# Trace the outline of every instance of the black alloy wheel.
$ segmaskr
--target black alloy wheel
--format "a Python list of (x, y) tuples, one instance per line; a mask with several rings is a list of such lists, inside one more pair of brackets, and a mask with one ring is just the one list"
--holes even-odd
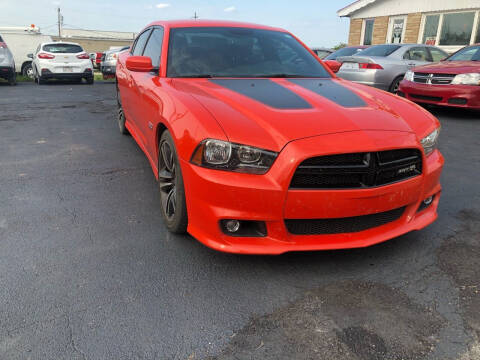
[(177, 233), (185, 233), (187, 226), (187, 215), (183, 179), (176, 152), (172, 137), (167, 130), (162, 135), (159, 145), (158, 178), (162, 214), (168, 229), (172, 232)]

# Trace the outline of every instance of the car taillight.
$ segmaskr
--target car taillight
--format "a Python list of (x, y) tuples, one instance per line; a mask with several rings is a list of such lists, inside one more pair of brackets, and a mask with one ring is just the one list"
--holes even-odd
[(78, 59), (90, 59), (89, 55), (85, 53), (83, 53), (76, 56)]
[(55, 57), (55, 56), (50, 54), (44, 53), (39, 53), (38, 56), (38, 58), (43, 59), (54, 59)]
[(359, 68), (362, 69), (383, 69), (383, 67), (381, 65), (373, 63), (359, 63)]
[(7, 46), (5, 42), (0, 42), (0, 48), (7, 48)]

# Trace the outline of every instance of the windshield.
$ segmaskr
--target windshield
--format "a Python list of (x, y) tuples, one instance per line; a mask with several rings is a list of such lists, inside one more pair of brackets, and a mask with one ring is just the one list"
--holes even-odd
[(480, 46), (474, 46), (472, 47), (468, 47), (460, 50), (452, 55), (448, 58), (445, 60), (450, 61), (480, 61)]
[(309, 51), (290, 35), (283, 32), (246, 28), (220, 27), (193, 27), (189, 28), (173, 28), (170, 32), (167, 73), (167, 77), (331, 77), (327, 71)]
[(398, 49), (401, 47), (397, 45), (376, 45), (368, 48), (364, 50), (360, 53), (357, 54), (360, 56), (374, 56), (385, 57), (390, 55)]
[(327, 56), (324, 60), (335, 60), (339, 57), (344, 56), (350, 56), (355, 54), (363, 50), (362, 48), (348, 47), (347, 48), (343, 48), (338, 50)]
[(48, 44), (43, 46), (43, 50), (47, 52), (54, 53), (76, 53), (83, 52), (83, 48), (78, 45), (68, 44)]

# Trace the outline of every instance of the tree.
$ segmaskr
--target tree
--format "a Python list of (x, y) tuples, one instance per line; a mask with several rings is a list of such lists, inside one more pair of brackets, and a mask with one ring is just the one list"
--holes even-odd
[(333, 47), (334, 50), (338, 50), (347, 46), (347, 44), (342, 42)]

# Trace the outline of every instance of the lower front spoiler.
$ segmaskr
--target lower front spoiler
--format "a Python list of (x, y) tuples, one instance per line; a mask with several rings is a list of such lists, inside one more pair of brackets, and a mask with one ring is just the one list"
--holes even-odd
[[(439, 186), (432, 204), (425, 209), (418, 211), (420, 202), (407, 207), (401, 218), (391, 223), (360, 232), (344, 234), (326, 235), (293, 235), (287, 233), (285, 241), (272, 237), (234, 238), (234, 242), (230, 241), (226, 242), (219, 238), (212, 238), (200, 228), (189, 227), (189, 233), (205, 245), (219, 251), (238, 254), (277, 255), (288, 252), (295, 251), (336, 250), (368, 247), (400, 236), (415, 230), (420, 230), (434, 222), (437, 218), (437, 209), (440, 196), (440, 188)], [(267, 223), (268, 228), (283, 227), (283, 221)]]

